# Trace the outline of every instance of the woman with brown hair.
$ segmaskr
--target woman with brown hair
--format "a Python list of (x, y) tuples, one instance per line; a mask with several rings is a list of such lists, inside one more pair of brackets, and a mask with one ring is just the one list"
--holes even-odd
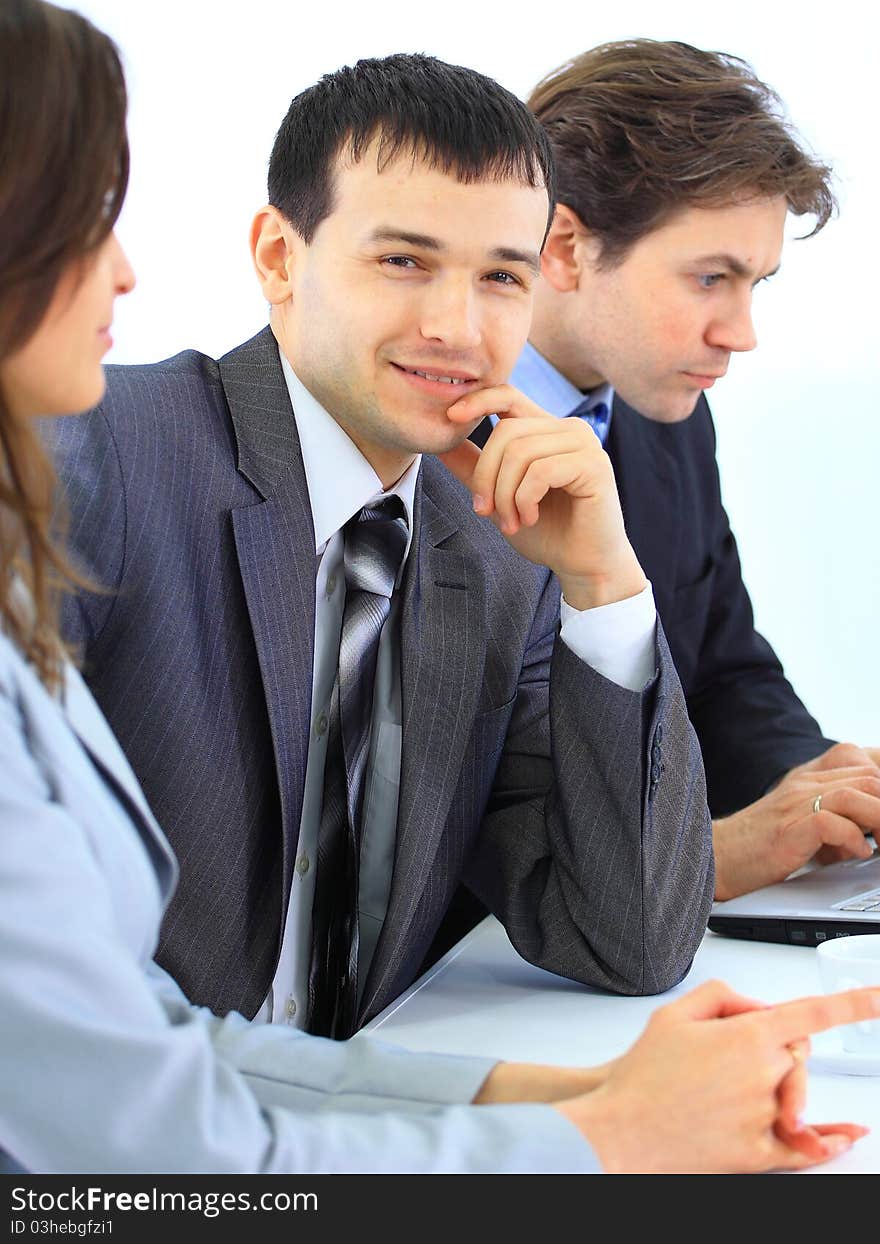
[[(50, 689), (56, 688), (61, 676), (61, 652), (57, 642), (57, 588), (69, 570), (49, 536), (55, 477), (27, 415), (85, 410), (104, 392), (101, 359), (110, 346), (109, 329), (114, 295), (131, 290), (135, 279), (111, 231), (124, 200), (128, 176), (128, 148), (125, 125), (126, 92), (121, 67), (109, 41), (96, 39), (86, 22), (76, 22), (61, 11), (8, 3), (0, 18), (0, 357), (4, 379), (0, 395), (0, 613), (7, 631)], [(13, 565), (30, 593), (30, 605), (8, 590)]]
[[(177, 874), (174, 858), (117, 743), (63, 649), (57, 626), (58, 593), (73, 577), (51, 534), (55, 479), (34, 430), (34, 416), (76, 412), (99, 402), (114, 299), (132, 289), (135, 279), (113, 232), (128, 174), (124, 82), (116, 48), (84, 18), (37, 0), (4, 0), (0, 9), (0, 1015), (0, 1170), (45, 1172), (596, 1171), (607, 1169), (752, 1170), (809, 1165), (849, 1146), (864, 1130), (848, 1123), (807, 1128), (796, 1121), (803, 1096), (803, 1039), (809, 1032), (880, 1011), (878, 995), (866, 990), (764, 1010), (713, 983), (660, 1009), (630, 1053), (600, 1069), (571, 1070), (407, 1053), (359, 1037), (339, 1043), (192, 1007), (175, 982), (153, 962), (160, 921)], [(666, 1120), (654, 1134), (645, 1120)]]

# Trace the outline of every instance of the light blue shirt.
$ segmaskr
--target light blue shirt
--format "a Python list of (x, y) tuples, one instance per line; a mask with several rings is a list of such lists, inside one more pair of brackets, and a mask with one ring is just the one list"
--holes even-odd
[[(604, 383), (585, 394), (574, 385), (528, 342), (517, 361), (510, 378), (510, 384), (521, 391), (548, 413), (561, 418), (567, 417), (573, 409), (587, 399), (590, 408), (604, 403), (610, 413), (613, 405), (614, 390), (610, 384)], [(493, 415), (491, 420), (495, 421), (497, 417)]]
[[(633, 690), (641, 689), (653, 674), (656, 613), (652, 588), (649, 584), (638, 596), (587, 611), (592, 620), (590, 664), (608, 678)], [(512, 371), (509, 383), (547, 412), (558, 418), (565, 418), (587, 398), (591, 408), (603, 403), (607, 406), (608, 416), (600, 441), (604, 444), (610, 425), (614, 391), (609, 383), (603, 383), (586, 395), (571, 382), (530, 343), (526, 343)], [(562, 599), (561, 617), (564, 627), (571, 607)], [(494, 424), (498, 416), (491, 415)]]

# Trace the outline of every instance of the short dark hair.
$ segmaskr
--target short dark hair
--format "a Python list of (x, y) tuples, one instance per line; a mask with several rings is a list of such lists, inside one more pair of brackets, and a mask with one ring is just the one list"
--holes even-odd
[(269, 200), (309, 243), (320, 223), (333, 211), (335, 160), (345, 147), (356, 162), (375, 138), (379, 139), (379, 168), (384, 167), (402, 152), (409, 152), (464, 183), (510, 178), (532, 186), (545, 185), (550, 200), (548, 226), (555, 206), (555, 171), (546, 136), (525, 104), (497, 82), (471, 69), (450, 64), (423, 54), (397, 54), (378, 59), (364, 59), (325, 76), (293, 99), (276, 136), (269, 163), (268, 192)]
[(538, 84), (527, 101), (545, 128), (556, 163), (559, 201), (570, 207), (601, 242), (600, 264), (609, 268), (620, 262), (635, 242), (687, 207), (719, 207), (750, 197), (785, 197), (794, 215), (813, 214), (816, 223), (807, 237), (821, 229), (836, 209), (829, 167), (807, 151), (787, 119), (780, 98), (743, 59), (724, 53), (700, 50), (684, 42), (634, 39), (602, 44), (557, 67)]

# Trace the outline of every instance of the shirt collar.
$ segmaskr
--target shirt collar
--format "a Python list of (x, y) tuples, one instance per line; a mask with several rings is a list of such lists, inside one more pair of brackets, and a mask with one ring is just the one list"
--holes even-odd
[[(585, 394), (574, 385), (564, 376), (533, 346), (527, 342), (511, 374), (510, 384), (524, 393), (550, 414), (564, 418), (585, 399)], [(614, 391), (610, 384), (604, 382), (587, 394), (591, 408), (601, 402), (606, 404), (610, 413), (612, 407)]]
[(283, 352), (279, 349), (281, 364), (294, 412), (311, 506), (317, 554), (321, 554), (329, 539), (366, 505), (392, 495), (397, 495), (404, 506), (407, 518), (408, 536), (404, 560), (408, 554), (412, 538), (415, 490), (422, 458), (419, 454), (392, 488), (385, 490), (374, 470), (337, 422), (300, 381)]

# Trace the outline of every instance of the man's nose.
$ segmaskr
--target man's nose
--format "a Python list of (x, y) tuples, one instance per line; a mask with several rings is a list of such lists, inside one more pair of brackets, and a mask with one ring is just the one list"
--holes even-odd
[(706, 337), (708, 344), (733, 352), (745, 352), (755, 349), (757, 342), (752, 315), (751, 292), (747, 298), (740, 299), (734, 306), (728, 308), (724, 314), (718, 316), (710, 325)]
[(473, 349), (482, 343), (482, 333), (477, 299), (469, 281), (450, 280), (435, 283), (426, 295), (422, 311), (420, 329), (423, 338), (441, 342), (450, 349), (461, 350)]

